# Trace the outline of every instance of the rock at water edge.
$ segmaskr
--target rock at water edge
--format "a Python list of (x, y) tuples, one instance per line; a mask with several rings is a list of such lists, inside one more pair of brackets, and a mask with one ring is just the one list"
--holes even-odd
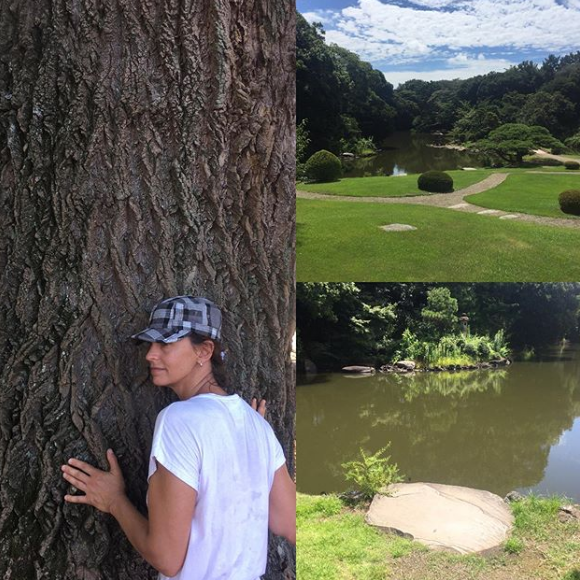
[(366, 520), (369, 524), (416, 540), (434, 549), (457, 552), (462, 554), (484, 552), (498, 547), (508, 539), (513, 522), (513, 517), (509, 508), (500, 497), (490, 492), (463, 487), (428, 483), (413, 483), (409, 484), (397, 484), (390, 487), (391, 496), (376, 495), (367, 513)]

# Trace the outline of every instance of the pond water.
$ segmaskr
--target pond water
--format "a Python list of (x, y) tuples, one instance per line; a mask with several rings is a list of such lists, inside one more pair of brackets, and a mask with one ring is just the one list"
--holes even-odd
[(349, 170), (345, 173), (345, 177), (359, 177), (367, 175), (402, 175), (410, 173), (421, 173), (428, 170), (452, 170), (464, 167), (482, 167), (479, 158), (475, 155), (460, 151), (448, 149), (429, 147), (438, 140), (435, 136), (427, 134), (412, 134), (408, 132), (395, 132), (386, 139), (381, 146), (383, 150), (374, 157), (346, 161), (346, 166)]
[(325, 374), (299, 378), (297, 392), (297, 478), (299, 491), (314, 494), (344, 491), (352, 486), (343, 479), (341, 463), (357, 458), (361, 447), (373, 453), (391, 441), (390, 456), (408, 481), (423, 481), (459, 485), (489, 490), (502, 496), (512, 490), (544, 494), (561, 494), (580, 502), (580, 348), (551, 349), (536, 362), (517, 362), (503, 369), (405, 375), (383, 374), (356, 376)]

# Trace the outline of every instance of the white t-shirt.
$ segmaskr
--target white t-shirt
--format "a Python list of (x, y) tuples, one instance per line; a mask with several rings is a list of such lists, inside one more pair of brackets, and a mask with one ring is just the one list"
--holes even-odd
[[(211, 394), (201, 394), (184, 401), (175, 402), (160, 412), (157, 418), (150, 457), (148, 480), (157, 469), (156, 460), (177, 477), (197, 491), (197, 499), (185, 561), (182, 570), (173, 578), (181, 580), (256, 580), (265, 572), (267, 556), (268, 513), (269, 497), (275, 471), (285, 463), (283, 451), (269, 424), (238, 395), (222, 396)], [(169, 577), (159, 574), (159, 579), (164, 580)]]

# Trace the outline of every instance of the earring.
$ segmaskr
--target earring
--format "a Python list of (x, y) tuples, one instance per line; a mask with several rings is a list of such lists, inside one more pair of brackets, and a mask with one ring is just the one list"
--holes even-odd
[(201, 368), (203, 365), (203, 363), (204, 362), (200, 361), (198, 363)]

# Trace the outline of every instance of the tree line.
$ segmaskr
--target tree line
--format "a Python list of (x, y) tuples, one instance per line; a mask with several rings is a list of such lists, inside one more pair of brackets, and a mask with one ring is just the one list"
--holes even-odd
[(580, 283), (459, 283), (445, 284), (411, 283), (302, 283), (297, 285), (297, 321), (299, 370), (304, 370), (304, 362), (309, 359), (321, 370), (336, 370), (348, 364), (384, 364), (406, 348), (410, 333), (428, 340), (461, 333), (461, 317), (465, 314), (471, 334), (493, 336), (501, 332), (513, 350), (541, 349), (563, 339), (579, 341)]
[(320, 149), (327, 149), (337, 154), (354, 145), (359, 138), (372, 138), (377, 145), (393, 130), (413, 130), (421, 132), (446, 132), (455, 142), (467, 143), (487, 138), (490, 132), (505, 124), (519, 124), (544, 127), (554, 137), (573, 149), (580, 150), (580, 51), (563, 56), (550, 55), (539, 65), (530, 61), (525, 61), (502, 72), (494, 72), (465, 79), (433, 81), (411, 80), (394, 89), (382, 73), (353, 53), (336, 45), (325, 45), (322, 24), (310, 24), (299, 14), (297, 20), (297, 120), (299, 127), (299, 155), (306, 156)]

